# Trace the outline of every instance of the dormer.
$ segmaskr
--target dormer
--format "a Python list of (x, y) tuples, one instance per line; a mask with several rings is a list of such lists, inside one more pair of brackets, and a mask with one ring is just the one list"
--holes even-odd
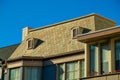
[(27, 40), (27, 47), (28, 51), (30, 49), (35, 49), (37, 47), (38, 39), (36, 38), (30, 38), (28, 39)]
[(73, 39), (74, 39), (78, 36), (76, 35), (82, 34), (85, 28), (81, 27), (73, 27), (71, 30), (71, 34)]

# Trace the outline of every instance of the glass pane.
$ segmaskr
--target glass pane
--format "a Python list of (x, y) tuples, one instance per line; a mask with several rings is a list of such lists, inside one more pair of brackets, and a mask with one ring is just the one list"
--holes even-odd
[(84, 60), (81, 60), (80, 63), (80, 78), (83, 78), (84, 76)]
[(96, 75), (97, 71), (98, 73), (97, 66), (97, 46), (95, 45), (91, 45), (90, 48), (90, 74), (91, 76)]
[(58, 75), (59, 73), (58, 77), (59, 75), (59, 80), (63, 80), (63, 75), (65, 71), (64, 72), (63, 64), (60, 64), (59, 67), (59, 71)]
[(78, 62), (74, 62), (75, 71), (76, 70), (78, 70)]
[(120, 41), (116, 41), (115, 46), (115, 62), (116, 70), (119, 71), (120, 69)]
[(66, 74), (67, 75), (66, 78), (68, 80), (76, 80), (74, 79), (78, 78), (78, 62), (70, 62), (72, 63), (67, 63), (66, 66), (67, 66), (66, 71), (67, 69)]
[(73, 71), (74, 68), (73, 67), (72, 63), (68, 63), (67, 66), (67, 72), (72, 71)]
[(101, 73), (104, 74), (108, 74), (108, 68), (109, 68), (108, 64), (109, 60), (109, 47), (108, 43), (104, 43), (102, 44), (101, 45)]
[(77, 71), (75, 72), (74, 73), (74, 77), (73, 75), (74, 79), (76, 79), (78, 78), (78, 71)]
[(26, 67), (25, 70), (25, 80), (39, 80), (40, 74), (39, 76), (40, 72), (40, 67)]
[(11, 69), (10, 72), (10, 80), (20, 80), (20, 68), (15, 68), (17, 69)]

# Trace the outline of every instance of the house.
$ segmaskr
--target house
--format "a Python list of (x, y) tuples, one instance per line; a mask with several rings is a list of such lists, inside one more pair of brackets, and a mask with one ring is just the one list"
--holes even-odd
[(120, 26), (116, 27), (116, 22), (104, 17), (94, 13), (85, 16), (62, 22), (51, 25), (45, 26), (41, 28), (31, 28), (27, 27), (23, 29), (22, 41), (21, 43), (8, 59), (7, 62), (7, 68), (5, 68), (5, 80), (94, 80), (119, 80), (120, 64), (120, 35), (119, 37), (120, 31)]
[(6, 62), (7, 60), (18, 46), (19, 46), (19, 44), (16, 44), (12, 45), (5, 47), (0, 48), (0, 80), (3, 80), (3, 76), (2, 76), (4, 73), (4, 68), (6, 68)]

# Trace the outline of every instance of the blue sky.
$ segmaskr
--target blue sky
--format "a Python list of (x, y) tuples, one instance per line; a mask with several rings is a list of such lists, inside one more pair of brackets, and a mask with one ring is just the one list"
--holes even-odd
[(83, 16), (87, 14), (94, 13), (96, 13), (111, 19), (117, 22), (117, 25), (120, 25), (120, 0), (0, 0), (0, 47), (8, 46), (14, 44), (19, 43), (21, 42), (22, 28), (27, 27), (25, 26), (30, 26), (34, 28), (36, 28), (51, 24), (52, 24), (63, 21), (78, 17)]

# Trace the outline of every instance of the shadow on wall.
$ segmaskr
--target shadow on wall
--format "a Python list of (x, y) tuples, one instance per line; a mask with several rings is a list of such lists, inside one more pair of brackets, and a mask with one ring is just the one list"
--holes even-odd
[[(63, 76), (64, 72), (65, 73), (64, 69), (63, 64), (59, 64), (59, 65), (54, 64), (51, 60), (46, 60), (48, 61), (44, 61), (44, 65), (46, 65), (48, 66), (43, 66), (43, 69), (42, 67), (43, 72), (41, 73), (43, 73), (42, 80), (57, 80), (57, 78), (60, 78), (58, 79), (62, 80)], [(49, 65), (47, 65), (48, 63)], [(59, 74), (58, 75), (58, 73), (59, 73)], [(57, 76), (58, 76), (58, 77), (57, 77)]]
[(45, 64), (47, 64), (50, 64), (46, 66), (43, 66), (43, 68), (42, 71), (43, 69), (42, 74), (43, 72), (42, 80), (56, 80), (57, 73), (56, 75), (57, 67), (57, 65), (52, 63), (49, 59), (49, 61), (47, 61), (47, 63), (46, 62), (45, 60)]
[(43, 43), (44, 43), (44, 41), (39, 39), (37, 39), (37, 44), (36, 42), (35, 48), (36, 48)]
[(86, 33), (90, 32), (91, 30), (87, 28), (85, 28), (84, 27), (83, 34)]

